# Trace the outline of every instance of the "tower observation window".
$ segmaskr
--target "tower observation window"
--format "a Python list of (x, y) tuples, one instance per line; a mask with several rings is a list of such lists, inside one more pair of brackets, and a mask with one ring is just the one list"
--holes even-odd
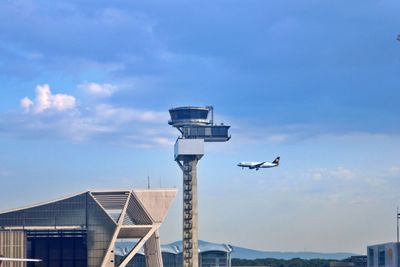
[(227, 130), (229, 130), (225, 127), (213, 127), (212, 130), (212, 135), (215, 136), (226, 136), (227, 134)]
[(208, 110), (202, 110), (192, 109), (194, 110), (186, 109), (181, 110), (171, 111), (171, 119), (174, 120), (178, 120), (197, 119), (207, 119), (208, 115)]
[(189, 127), (184, 127), (183, 130), (183, 135), (187, 138), (210, 138), (208, 137), (226, 138), (228, 135), (228, 131), (229, 127), (225, 126), (193, 126)]

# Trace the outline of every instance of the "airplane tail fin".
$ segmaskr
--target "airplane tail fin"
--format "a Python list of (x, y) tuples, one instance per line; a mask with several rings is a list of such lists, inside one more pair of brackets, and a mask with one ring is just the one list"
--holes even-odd
[(279, 165), (280, 161), (280, 157), (278, 156), (272, 163)]

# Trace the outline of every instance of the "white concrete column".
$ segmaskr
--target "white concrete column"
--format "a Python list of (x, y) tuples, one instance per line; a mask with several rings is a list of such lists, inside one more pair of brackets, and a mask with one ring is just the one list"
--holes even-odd
[(149, 240), (145, 243), (144, 248), (146, 259), (146, 266), (149, 267), (163, 267), (162, 254), (160, 246), (159, 232), (158, 230), (148, 239)]

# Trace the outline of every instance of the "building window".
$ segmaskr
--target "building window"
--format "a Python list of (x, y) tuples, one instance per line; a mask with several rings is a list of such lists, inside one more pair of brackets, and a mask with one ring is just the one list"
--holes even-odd
[(374, 250), (373, 248), (369, 248), (368, 251), (368, 262), (369, 266), (374, 266)]
[(203, 267), (227, 267), (228, 265), (228, 254), (225, 252), (215, 251), (212, 251), (208, 252), (204, 252), (200, 254), (200, 266)]
[(378, 265), (380, 266), (384, 266), (385, 264), (385, 252), (384, 248), (379, 248), (378, 259)]

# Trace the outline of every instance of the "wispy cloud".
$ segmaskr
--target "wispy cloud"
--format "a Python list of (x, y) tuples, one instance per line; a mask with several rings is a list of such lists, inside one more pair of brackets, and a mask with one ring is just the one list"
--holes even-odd
[(124, 122), (135, 121), (154, 123), (164, 122), (168, 120), (168, 112), (161, 112), (149, 110), (142, 110), (130, 108), (122, 107), (118, 107), (108, 104), (100, 104), (95, 106), (95, 113), (98, 118), (103, 121), (110, 121), (122, 123)]
[(339, 166), (333, 169), (320, 168), (316, 168), (305, 171), (301, 173), (301, 176), (307, 178), (312, 178), (310, 179), (316, 181), (327, 180), (345, 180), (349, 181), (358, 177), (359, 177), (359, 171), (354, 169), (349, 169), (345, 167), (341, 166)]
[(322, 138), (327, 139), (343, 140), (350, 139), (367, 139), (371, 138), (375, 140), (385, 140), (392, 136), (398, 136), (399, 132), (388, 132), (384, 129), (380, 132), (381, 129), (377, 128), (363, 129), (355, 129), (343, 127), (339, 128), (332, 126), (319, 123), (266, 123), (264, 124), (247, 122), (243, 120), (236, 120), (230, 125), (235, 125), (232, 129), (232, 133), (235, 137), (235, 142), (239, 144), (251, 144), (266, 143), (272, 144), (293, 143), (312, 140), (318, 140)]
[[(145, 148), (157, 146), (164, 146), (173, 144), (175, 134), (166, 123), (168, 119), (168, 113), (160, 111), (119, 106), (108, 103), (103, 103), (91, 102), (89, 106), (84, 103), (76, 104), (77, 100), (74, 96), (65, 94), (53, 94), (48, 84), (38, 85), (36, 89), (36, 96), (34, 101), (27, 97), (21, 98), (20, 105), (24, 112), (12, 112), (0, 114), (0, 127), (3, 133), (7, 133), (15, 137), (22, 136), (30, 138), (55, 137), (60, 137), (76, 141), (100, 140), (132, 146)], [(92, 88), (94, 84), (102, 88), (97, 90), (110, 89), (116, 87), (110, 84), (105, 86), (94, 83), (90, 83)]]
[(12, 175), (12, 172), (8, 170), (4, 169), (0, 169), (0, 177), (6, 177)]
[(317, 200), (328, 205), (340, 205), (368, 203), (390, 199), (395, 199), (399, 193), (398, 186), (400, 185), (397, 178), (400, 178), (400, 172), (397, 172), (397, 168), (370, 169), (366, 168), (362, 170), (341, 166), (326, 168), (316, 168), (305, 170), (300, 170), (285, 174), (282, 178), (282, 184), (279, 185), (282, 192), (286, 194), (291, 193), (293, 197), (306, 198), (313, 201)]
[(100, 84), (92, 82), (86, 82), (77, 86), (79, 88), (92, 95), (99, 97), (108, 97), (112, 95), (117, 89), (117, 87), (113, 85), (106, 83)]
[(400, 177), (400, 166), (392, 166), (389, 170), (389, 174), (394, 176), (399, 175)]

